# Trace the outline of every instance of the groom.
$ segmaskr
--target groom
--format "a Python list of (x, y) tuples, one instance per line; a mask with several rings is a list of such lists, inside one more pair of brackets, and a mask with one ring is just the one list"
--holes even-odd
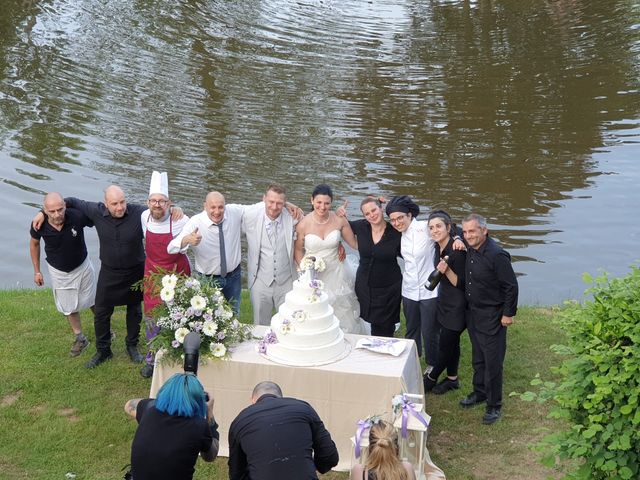
[(248, 281), (254, 318), (254, 324), (269, 325), (273, 310), (278, 308), (284, 301), (285, 294), (292, 289), (293, 282), (296, 277), (296, 268), (293, 258), (293, 242), (294, 228), (297, 221), (285, 207), (286, 201), (286, 189), (278, 184), (270, 184), (263, 196), (263, 202), (243, 207), (242, 228), (247, 238), (247, 259)]

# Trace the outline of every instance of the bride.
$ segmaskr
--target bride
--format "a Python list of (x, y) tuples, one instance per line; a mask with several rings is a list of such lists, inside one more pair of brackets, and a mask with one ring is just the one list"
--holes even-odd
[(346, 219), (336, 215), (331, 210), (333, 196), (331, 188), (327, 185), (322, 184), (315, 187), (312, 193), (312, 201), (313, 211), (304, 217), (296, 226), (296, 238), (293, 255), (298, 266), (305, 255), (311, 255), (322, 258), (326, 265), (325, 271), (318, 273), (318, 278), (324, 282), (324, 287), (341, 327), (344, 332), (364, 335), (369, 333), (365, 323), (359, 316), (360, 312), (359, 304), (354, 291), (354, 279), (338, 258), (338, 249), (343, 239), (352, 249), (357, 249), (356, 239)]

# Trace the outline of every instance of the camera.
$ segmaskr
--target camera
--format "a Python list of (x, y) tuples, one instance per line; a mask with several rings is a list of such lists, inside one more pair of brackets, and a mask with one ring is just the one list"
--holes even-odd
[(195, 376), (197, 374), (199, 359), (199, 350), (201, 342), (201, 339), (198, 333), (194, 332), (189, 332), (186, 336), (183, 343), (184, 357), (183, 369), (185, 373), (192, 372)]
[[(197, 376), (197, 373), (199, 361), (199, 350), (201, 342), (200, 336), (194, 332), (189, 332), (186, 336), (183, 343), (184, 358), (183, 369), (185, 373), (192, 373)], [(205, 398), (208, 403), (210, 398), (207, 392), (205, 392)]]

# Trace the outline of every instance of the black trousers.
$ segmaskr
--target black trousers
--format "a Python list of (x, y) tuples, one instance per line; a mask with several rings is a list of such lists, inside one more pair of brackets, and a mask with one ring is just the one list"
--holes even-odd
[(375, 336), (386, 337), (394, 337), (395, 329), (395, 324), (391, 323), (384, 323), (382, 324), (371, 324), (371, 335)]
[[(111, 350), (111, 329), (110, 324), (112, 315), (114, 310), (114, 306), (96, 305), (94, 312), (94, 325), (97, 351), (101, 353), (109, 353)], [(127, 335), (125, 340), (126, 346), (137, 346), (139, 341), (140, 329), (142, 317), (142, 307), (140, 302), (127, 305), (126, 316), (126, 321)]]
[(437, 298), (433, 298), (416, 301), (403, 297), (403, 308), (406, 321), (406, 331), (405, 338), (413, 339), (416, 343), (418, 354), (421, 357), (423, 350), (422, 342), (424, 342), (425, 358), (427, 364), (432, 366), (436, 364), (438, 359), (438, 350), (440, 325), (437, 319)]
[(474, 390), (479, 396), (487, 398), (487, 407), (501, 407), (502, 402), (503, 363), (506, 352), (506, 343), (507, 327), (501, 327), (496, 334), (490, 335), (480, 332), (473, 326), (473, 318), (470, 318), (468, 329), (472, 346), (473, 385)]
[(439, 354), (438, 361), (428, 376), (436, 381), (445, 368), (449, 377), (457, 377), (460, 357), (460, 337), (463, 331), (454, 331), (441, 326), (439, 344)]

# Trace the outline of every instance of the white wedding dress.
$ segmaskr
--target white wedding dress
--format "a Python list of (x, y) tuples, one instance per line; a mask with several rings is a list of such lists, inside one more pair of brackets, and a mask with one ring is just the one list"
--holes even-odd
[(324, 271), (318, 273), (318, 278), (323, 281), (325, 291), (329, 297), (329, 301), (333, 308), (335, 316), (339, 319), (342, 330), (346, 333), (366, 335), (370, 333), (370, 327), (359, 317), (360, 309), (358, 301), (354, 291), (354, 285), (355, 281), (348, 270), (338, 259), (338, 247), (341, 240), (340, 230), (332, 230), (324, 239), (315, 234), (310, 233), (305, 235), (304, 240), (305, 255), (309, 255), (324, 259), (326, 266)]

